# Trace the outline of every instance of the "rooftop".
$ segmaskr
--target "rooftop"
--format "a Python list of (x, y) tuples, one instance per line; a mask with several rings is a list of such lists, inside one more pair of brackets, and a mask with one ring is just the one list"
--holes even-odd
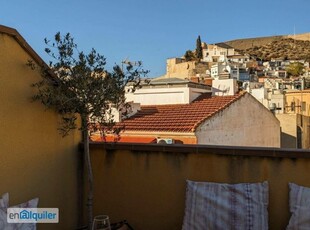
[(192, 102), (193, 103), (182, 105), (164, 105), (142, 106), (140, 111), (131, 117), (123, 121), (121, 124), (125, 126), (125, 131), (146, 131), (169, 132), (194, 132), (199, 125), (204, 121), (230, 105), (244, 95), (244, 93), (240, 93), (233, 96), (213, 96), (209, 93), (204, 93)]
[(197, 82), (192, 81), (188, 79), (176, 78), (156, 78), (151, 80), (147, 83), (142, 83), (141, 86), (145, 87), (150, 86), (154, 87), (159, 86), (169, 86), (178, 85), (185, 86), (185, 85), (193, 88), (197, 88), (210, 89), (210, 86)]

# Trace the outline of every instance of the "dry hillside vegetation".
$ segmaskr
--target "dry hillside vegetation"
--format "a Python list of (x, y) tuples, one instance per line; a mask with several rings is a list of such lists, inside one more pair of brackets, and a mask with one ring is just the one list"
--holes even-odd
[(254, 46), (250, 48), (242, 49), (240, 46), (236, 51), (244, 54), (248, 54), (251, 56), (255, 56), (263, 60), (267, 61), (273, 58), (277, 58), (293, 60), (301, 60), (301, 59), (305, 60), (310, 61), (310, 41), (296, 40), (289, 38), (281, 38), (283, 39), (273, 41), (269, 43), (264, 45)]
[(295, 34), (295, 35), (293, 34), (285, 36), (283, 37), (288, 38), (292, 38), (298, 40), (303, 40), (308, 41), (306, 40), (310, 41), (310, 33), (305, 33), (301, 34)]
[(297, 40), (299, 40), (310, 41), (310, 33), (304, 33), (302, 34), (286, 35), (270, 36), (264, 37), (248, 38), (232, 40), (224, 42), (226, 44), (237, 49), (242, 50), (254, 47), (255, 46), (259, 46), (266, 45), (274, 41), (278, 41), (282, 39), (291, 38)]
[(268, 44), (274, 41), (278, 41), (284, 38), (282, 37), (284, 36), (269, 36), (271, 37), (266, 37), (250, 38), (240, 39), (223, 42), (226, 44), (236, 49), (237, 50), (243, 50), (254, 47), (255, 46), (260, 46)]

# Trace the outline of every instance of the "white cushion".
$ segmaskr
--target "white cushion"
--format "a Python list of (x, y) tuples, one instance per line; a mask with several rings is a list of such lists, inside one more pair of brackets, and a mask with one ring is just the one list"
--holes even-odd
[(212, 230), (242, 229), (261, 230), (268, 229), (268, 213), (267, 209), (268, 203), (268, 182), (258, 183), (225, 184), (221, 183), (201, 182), (187, 181), (186, 202), (185, 213), (182, 230), (201, 230), (205, 229)]
[(6, 193), (4, 194), (3, 194), (1, 199), (0, 200), (0, 208), (7, 208), (9, 205), (9, 195), (10, 194)]
[(310, 229), (310, 188), (304, 187), (293, 183), (289, 183), (289, 190), (290, 188), (289, 197), (289, 203), (291, 215), (291, 217), (289, 221), (289, 225), (287, 226), (287, 230), (303, 230)]
[[(36, 228), (36, 224), (34, 223), (7, 223), (7, 217), (8, 199), (8, 193), (7, 196), (7, 206), (2, 208), (1, 206), (0, 209), (0, 229), (11, 230), (35, 230)], [(12, 208), (37, 208), (39, 198), (35, 198), (33, 199), (28, 201), (24, 203), (11, 207)]]

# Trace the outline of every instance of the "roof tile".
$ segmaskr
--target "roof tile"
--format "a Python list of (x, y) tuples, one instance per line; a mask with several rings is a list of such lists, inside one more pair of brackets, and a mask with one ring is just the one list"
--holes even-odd
[(240, 98), (240, 97), (246, 93), (240, 93), (233, 96), (212, 96), (208, 93), (204, 93), (190, 104), (168, 105), (142, 106), (140, 111), (133, 116), (123, 121), (120, 125), (125, 125), (125, 130), (140, 131), (149, 131), (172, 132), (194, 132), (197, 127), (204, 121), (218, 112), (226, 108), (232, 103)]

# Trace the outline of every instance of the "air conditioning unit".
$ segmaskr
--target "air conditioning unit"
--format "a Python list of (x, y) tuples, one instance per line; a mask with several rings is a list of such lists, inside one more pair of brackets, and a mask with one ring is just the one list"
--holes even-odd
[(174, 144), (174, 139), (168, 138), (157, 138), (157, 144)]

